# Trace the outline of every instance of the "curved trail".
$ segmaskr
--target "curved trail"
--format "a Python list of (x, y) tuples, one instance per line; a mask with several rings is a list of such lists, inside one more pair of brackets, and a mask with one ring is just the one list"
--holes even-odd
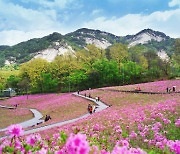
[[(21, 125), (23, 128), (27, 128), (37, 124), (37, 123), (41, 123), (45, 120), (40, 120), (43, 116), (40, 112), (35, 109), (21, 108), (18, 109), (27, 109), (31, 111), (33, 113), (34, 117), (34, 118), (31, 119), (17, 124)], [(17, 109), (14, 107), (12, 107), (0, 105), (0, 108), (13, 109)], [(2, 128), (1, 130), (0, 128), (0, 132), (5, 131), (8, 129), (6, 128)]]
[[(91, 115), (88, 113), (87, 114), (80, 116), (80, 117), (69, 120), (63, 121), (56, 123), (44, 126), (37, 128), (36, 128), (29, 130), (25, 131), (24, 134), (28, 134), (33, 133), (44, 130), (52, 128), (58, 126), (60, 126), (74, 122), (87, 117)], [(82, 95), (78, 95), (77, 93), (73, 93), (73, 95), (84, 98), (85, 99), (89, 100), (97, 104), (98, 108), (97, 107), (96, 112), (99, 112), (109, 107), (109, 106), (100, 101), (96, 101), (95, 99), (86, 97)]]
[[(36, 128), (24, 131), (23, 135), (24, 133), (24, 135), (37, 132), (40, 131), (41, 131), (52, 128), (58, 126), (60, 126), (74, 122), (87, 117), (91, 115), (88, 113), (87, 114), (80, 116), (80, 117), (69, 120), (63, 121), (56, 123), (51, 124)], [(77, 93), (73, 93), (73, 95), (84, 98), (85, 99), (92, 101), (92, 102), (96, 103), (98, 108), (97, 107), (96, 112), (99, 112), (109, 107), (109, 106), (100, 101), (96, 101), (95, 99), (86, 97), (82, 95), (78, 95)]]

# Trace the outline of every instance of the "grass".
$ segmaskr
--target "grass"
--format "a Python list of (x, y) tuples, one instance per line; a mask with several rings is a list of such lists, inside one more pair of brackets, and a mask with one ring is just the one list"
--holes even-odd
[(32, 118), (33, 118), (33, 116), (31, 112), (32, 111), (30, 111), (26, 109), (10, 109), (0, 108), (0, 128), (4, 128), (9, 126), (9, 125), (22, 122), (26, 120), (28, 120)]
[[(25, 108), (23, 107), (30, 108), (34, 108), (41, 112), (44, 117), (42, 118), (45, 118), (45, 115), (50, 115), (52, 119), (40, 125), (38, 125), (38, 127), (44, 125), (71, 119), (78, 117), (87, 113), (87, 107), (90, 102), (81, 98), (74, 96), (71, 94), (41, 94), (37, 95), (29, 95), (27, 100), (27, 96), (26, 95), (22, 96), (19, 96), (4, 100), (0, 101), (1, 106), (2, 105), (13, 106), (16, 104), (18, 104), (18, 108)], [(14, 117), (10, 116), (6, 116), (6, 120), (8, 121), (12, 121)], [(24, 116), (24, 113), (18, 110), (19, 116)], [(4, 113), (0, 114), (3, 116), (4, 114), (7, 115)], [(0, 125), (2, 128), (1, 124)]]

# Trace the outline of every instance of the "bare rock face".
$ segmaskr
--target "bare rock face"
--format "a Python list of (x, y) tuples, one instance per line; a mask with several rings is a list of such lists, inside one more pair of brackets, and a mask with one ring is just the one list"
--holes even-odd
[(130, 35), (126, 36), (129, 43), (130, 48), (132, 46), (134, 46), (138, 44), (146, 44), (150, 41), (153, 40), (159, 42), (160, 42), (169, 38), (168, 36), (167, 36), (163, 33), (156, 31), (154, 31), (150, 29), (147, 29), (143, 30), (135, 35)]
[(161, 51), (158, 51), (157, 55), (164, 61), (168, 62), (170, 58), (169, 57), (165, 51), (163, 50), (159, 50)]
[(54, 42), (53, 45), (52, 45), (48, 48), (44, 50), (40, 51), (37, 53), (36, 54), (33, 59), (40, 58), (47, 60), (48, 62), (52, 62), (55, 58), (56, 56), (61, 55), (62, 55), (68, 52), (69, 53), (71, 53), (76, 52), (72, 49), (71, 45), (70, 47), (67, 43), (58, 42)]

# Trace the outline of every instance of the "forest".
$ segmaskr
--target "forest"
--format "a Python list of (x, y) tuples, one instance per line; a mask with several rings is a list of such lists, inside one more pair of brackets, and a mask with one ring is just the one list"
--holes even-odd
[[(128, 46), (120, 43), (116, 43), (105, 50), (97, 48), (93, 45), (87, 45), (85, 49), (81, 49), (77, 51), (73, 54), (71, 53), (67, 53), (63, 55), (57, 56), (53, 62), (48, 62), (43, 59), (34, 59), (22, 64), (13, 66), (13, 69), (9, 70), (9, 74), (5, 76), (3, 71), (0, 71), (0, 90), (11, 87), (15, 89), (18, 94), (29, 93), (38, 93), (61, 92), (66, 92), (109, 86), (123, 85), (143, 82), (174, 78), (180, 76), (180, 39), (176, 39), (174, 48), (174, 52), (169, 60), (163, 60), (158, 57), (156, 51), (145, 47), (146, 46), (139, 45), (132, 47), (128, 48)], [(12, 72), (16, 71), (16, 73)]]

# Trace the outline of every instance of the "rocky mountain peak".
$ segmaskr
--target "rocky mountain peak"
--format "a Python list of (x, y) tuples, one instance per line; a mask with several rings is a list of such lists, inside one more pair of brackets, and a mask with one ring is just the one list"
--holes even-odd
[(129, 46), (134, 46), (138, 44), (147, 44), (148, 42), (153, 40), (159, 42), (163, 41), (170, 38), (170, 37), (165, 35), (164, 33), (157, 31), (155, 31), (151, 29), (145, 29), (143, 30), (138, 33), (134, 35), (127, 35), (126, 37), (129, 43)]

